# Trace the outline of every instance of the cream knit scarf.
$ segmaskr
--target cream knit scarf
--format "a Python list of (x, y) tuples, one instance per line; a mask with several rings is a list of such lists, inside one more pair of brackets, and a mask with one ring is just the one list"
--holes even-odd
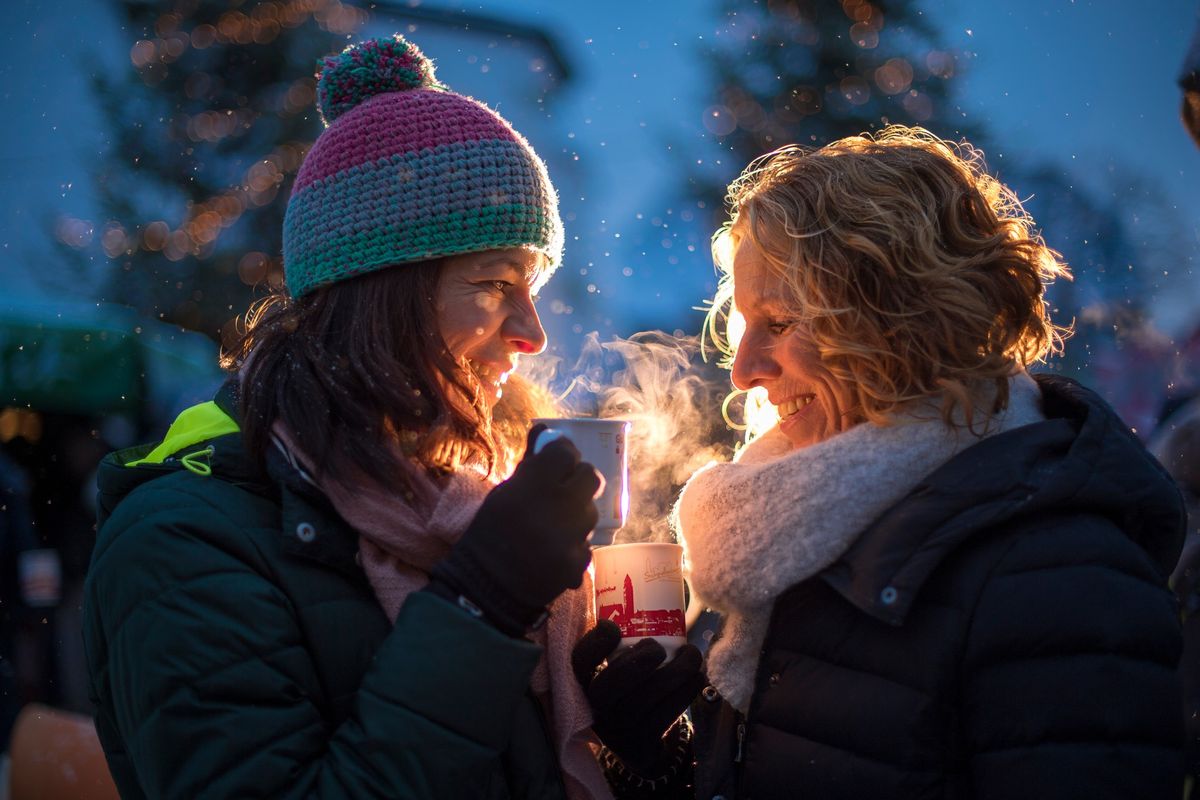
[(902, 498), (930, 472), (986, 436), (1043, 420), (1038, 386), (1024, 371), (1010, 379), (1010, 402), (1006, 411), (992, 419), (980, 435), (946, 425), (933, 407), (899, 418), (887, 428), (864, 423), (816, 445), (796, 450), (777, 426), (741, 450), (732, 463), (708, 464), (690, 478), (674, 510), (675, 523), (686, 547), (691, 587), (702, 602), (725, 616), (723, 632), (708, 654), (708, 677), (726, 700), (744, 713), (749, 707), (760, 652), (774, 602), (785, 591), (835, 562), (875, 518)]
[[(346, 475), (314, 482), (342, 517), (358, 532), (362, 567), (385, 613), (394, 622), (407, 596), (428, 584), (428, 573), (461, 537), (492, 485), (475, 472), (458, 472), (436, 482), (399, 453), (397, 463), (412, 467), (409, 474), (413, 491), (408, 497), (364, 474), (348, 480)], [(570, 667), (571, 648), (594, 623), (591, 583), (586, 574), (582, 587), (564, 592), (553, 602), (548, 625), (533, 638), (545, 648), (531, 679), (531, 688), (548, 713), (552, 737), (563, 774), (569, 800), (609, 800), (613, 797), (593, 752), (600, 746), (591, 730), (591, 709)], [(296, 445), (284, 427), (277, 423), (272, 430), (277, 440), (312, 476), (312, 462)]]

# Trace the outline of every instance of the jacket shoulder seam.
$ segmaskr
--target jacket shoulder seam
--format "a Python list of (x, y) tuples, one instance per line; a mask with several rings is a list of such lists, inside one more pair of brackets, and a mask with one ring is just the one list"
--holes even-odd
[(197, 490), (196, 481), (206, 481), (209, 486), (221, 486), (252, 498), (257, 506), (260, 503), (274, 507), (270, 500), (217, 476), (200, 477), (182, 471), (165, 476), (136, 488), (118, 503), (109, 519), (116, 517), (119, 509), (124, 505), (136, 499), (139, 503), (148, 504), (153, 500), (153, 506), (161, 505), (172, 508), (179, 508), (178, 505), (167, 502), (171, 495), (181, 495), (198, 502), (215, 511), (225, 520), (243, 525), (231, 515), (227, 508), (205, 493)]

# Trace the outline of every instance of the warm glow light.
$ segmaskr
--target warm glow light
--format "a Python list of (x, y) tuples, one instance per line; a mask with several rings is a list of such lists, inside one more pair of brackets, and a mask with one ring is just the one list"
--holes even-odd
[(307, 110), (313, 102), (315, 95), (315, 80), (311, 77), (304, 77), (294, 82), (288, 89), (283, 98), (282, 109), (286, 114), (296, 114)]
[(874, 79), (877, 86), (887, 95), (895, 95), (909, 90), (913, 77), (913, 70), (911, 64), (903, 58), (891, 58), (875, 71)]
[(153, 42), (146, 40), (140, 40), (135, 43), (131, 49), (130, 56), (132, 62), (135, 67), (140, 68), (145, 66), (151, 62), (156, 56), (157, 48)]
[(779, 422), (779, 416), (776, 408), (768, 400), (767, 390), (763, 387), (757, 387), (745, 393), (745, 403), (743, 412), (746, 429), (746, 441), (749, 442), (767, 432)]
[(813, 115), (819, 113), (822, 107), (821, 93), (815, 87), (808, 85), (800, 85), (791, 90), (790, 105), (793, 111), (803, 115)]
[[(154, 21), (153, 33), (133, 44), (129, 58), (149, 86), (161, 82), (168, 73), (160, 66), (180, 59), (191, 48), (202, 50), (218, 44), (269, 44), (286, 28), (297, 28), (310, 19), (327, 32), (349, 35), (368, 20), (368, 11), (334, 0), (264, 0), (243, 11), (233, 7), (221, 14), (214, 24), (202, 23), (189, 30), (183, 27), (190, 12), (164, 12)], [(296, 173), (311, 143), (290, 142), (281, 145), (246, 170), (240, 182), (219, 195), (188, 205), (187, 217), (175, 227), (159, 219), (129, 232), (117, 221), (108, 222), (99, 238), (105, 254), (114, 259), (139, 249), (161, 253), (168, 259), (176, 262), (190, 255), (204, 257), (210, 253), (223, 230), (236, 224), (246, 210), (273, 203), (288, 175)], [(309, 112), (315, 99), (315, 79), (305, 76), (282, 88), (269, 108), (209, 109), (171, 120), (174, 128), (193, 142), (218, 143), (224, 139), (243, 135), (257, 122), (261, 112), (288, 115)], [(238, 264), (239, 277), (248, 283), (277, 282), (275, 262), (261, 254), (249, 254)], [(199, 70), (189, 73), (183, 85), (187, 98), (204, 102), (222, 87), (221, 79)], [(59, 241), (80, 248), (93, 238), (94, 226), (87, 221), (62, 218), (55, 229)]]
[(702, 120), (705, 128), (711, 133), (717, 136), (725, 136), (733, 132), (737, 126), (737, 122), (732, 111), (724, 105), (714, 105), (705, 110)]
[(865, 79), (860, 76), (854, 75), (842, 79), (839, 85), (839, 91), (843, 97), (853, 105), (862, 105), (868, 102), (870, 98), (871, 92), (870, 88)]
[(40, 440), (42, 433), (42, 420), (40, 414), (31, 410), (11, 407), (0, 410), (0, 442), (9, 442), (18, 437), (22, 438), (31, 443), (35, 443)]
[[(287, 174), (296, 171), (311, 144), (290, 142), (283, 144), (248, 169), (241, 185), (232, 188), (223, 194), (189, 207), (189, 215), (178, 229), (172, 231), (166, 222), (156, 221), (149, 224), (140, 233), (140, 242), (135, 240), (133, 246), (149, 251), (162, 251), (169, 260), (178, 261), (189, 255), (205, 256), (223, 229), (234, 225), (247, 208), (267, 205), (274, 200)], [(101, 238), (102, 246), (111, 259), (130, 251), (131, 244), (123, 228), (118, 223), (110, 222)], [(274, 271), (268, 263), (267, 282), (274, 280)], [(216, 114), (216, 118), (223, 118), (227, 115)]]
[(872, 29), (867, 23), (860, 22), (852, 25), (849, 32), (851, 40), (859, 47), (865, 49), (873, 49), (879, 45), (879, 35), (877, 31)]
[(126, 252), (128, 245), (124, 228), (119, 223), (113, 222), (109, 222), (101, 238), (102, 247), (107, 255), (111, 258), (116, 258)]
[(160, 37), (166, 37), (173, 33), (177, 30), (182, 18), (178, 13), (171, 12), (164, 14), (157, 19), (155, 23), (155, 33)]
[(271, 261), (265, 253), (254, 251), (245, 254), (240, 260), (237, 268), (240, 281), (249, 286), (256, 286), (266, 279), (271, 266)]
[[(779, 420), (776, 408), (768, 402), (766, 388), (758, 387), (745, 392), (735, 392), (728, 396), (722, 409), (722, 413), (727, 423), (735, 429), (745, 430), (745, 441), (749, 442), (772, 428)], [(727, 313), (724, 317), (724, 337), (731, 353), (735, 354), (745, 331), (745, 318), (730, 301)], [(744, 397), (744, 402), (740, 419), (730, 415), (730, 402), (737, 397)], [(728, 237), (723, 237), (715, 247), (729, 249)]]
[(933, 114), (932, 101), (928, 95), (919, 92), (915, 90), (911, 90), (904, 98), (902, 104), (906, 111), (917, 121), (927, 121)]
[(170, 232), (169, 226), (164, 221), (155, 221), (146, 226), (142, 233), (142, 245), (144, 249), (151, 251), (160, 251), (165, 245)]
[(90, 221), (65, 216), (59, 218), (55, 227), (56, 238), (62, 243), (75, 248), (83, 248), (92, 241), (94, 233), (94, 226)]
[(190, 40), (193, 47), (197, 49), (205, 49), (213, 45), (217, 39), (217, 32), (215, 27), (210, 24), (203, 24), (196, 27), (191, 33)]
[(172, 261), (179, 261), (186, 257), (191, 249), (191, 241), (187, 234), (181, 230), (176, 230), (170, 234), (163, 251), (165, 256)]
[(926, 57), (926, 66), (933, 75), (943, 79), (949, 79), (955, 74), (956, 68), (954, 55), (948, 52), (935, 50), (928, 53)]
[(162, 45), (162, 49), (166, 57), (164, 60), (174, 60), (180, 57), (191, 42), (186, 36), (176, 36), (165, 39)]

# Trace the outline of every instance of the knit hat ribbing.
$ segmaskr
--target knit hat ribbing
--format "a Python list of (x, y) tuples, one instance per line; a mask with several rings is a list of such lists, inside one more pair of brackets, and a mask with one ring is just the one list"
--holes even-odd
[(499, 115), (473, 99), (451, 92), (436, 81), (433, 65), (415, 46), (399, 36), (368, 40), (325, 59), (318, 80), (318, 107), (327, 126), (305, 157), (287, 207), (283, 235), (285, 279), (292, 296), (299, 297), (320, 286), (393, 265), (449, 255), (521, 246), (535, 246), (556, 267), (561, 257), (563, 234), (555, 193), (543, 163), (522, 136)]

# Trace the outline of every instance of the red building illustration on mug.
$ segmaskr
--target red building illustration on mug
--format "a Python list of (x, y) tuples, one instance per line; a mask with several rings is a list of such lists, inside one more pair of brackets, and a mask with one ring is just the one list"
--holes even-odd
[(685, 620), (683, 611), (679, 609), (665, 610), (639, 610), (635, 608), (633, 584), (630, 576), (626, 573), (623, 584), (623, 602), (600, 606), (598, 610), (598, 618), (611, 620), (617, 624), (624, 638), (655, 636), (685, 636)]

